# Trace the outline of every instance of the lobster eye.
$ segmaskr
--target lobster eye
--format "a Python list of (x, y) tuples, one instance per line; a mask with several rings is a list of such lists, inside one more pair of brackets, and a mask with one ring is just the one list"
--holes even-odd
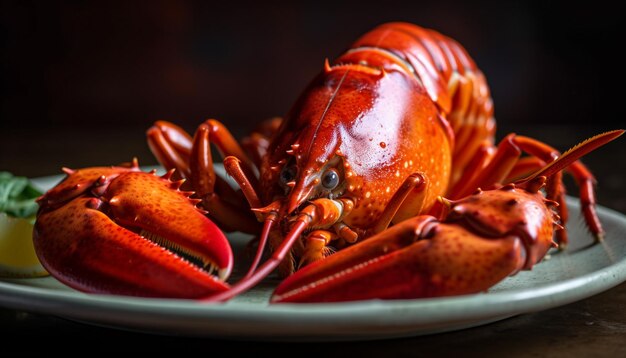
[(336, 170), (334, 169), (328, 169), (324, 174), (322, 178), (322, 186), (327, 189), (330, 190), (334, 189), (339, 183), (339, 176)]
[(291, 166), (285, 166), (281, 171), (279, 178), (279, 180), (282, 185), (286, 185), (287, 183), (292, 181), (295, 180), (296, 176), (297, 168), (293, 165)]

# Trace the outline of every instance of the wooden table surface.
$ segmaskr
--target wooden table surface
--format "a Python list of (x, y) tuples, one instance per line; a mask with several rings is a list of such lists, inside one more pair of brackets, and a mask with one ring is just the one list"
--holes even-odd
[[(0, 336), (3, 342), (0, 352), (69, 352), (78, 349), (74, 345), (78, 342), (99, 352), (174, 352), (203, 351), (209, 354), (221, 351), (231, 355), (264, 356), (279, 351), (297, 356), (304, 352), (329, 356), (417, 356), (431, 356), (442, 353), (476, 356), (488, 354), (505, 354), (509, 356), (563, 357), (578, 356), (626, 357), (626, 282), (596, 296), (564, 306), (539, 312), (525, 314), (483, 326), (459, 331), (419, 337), (378, 341), (334, 343), (286, 343), (240, 342), (214, 339), (151, 335), (98, 327), (73, 322), (56, 317), (0, 308)], [(59, 141), (57, 136), (40, 134), (35, 138), (21, 131), (3, 134), (0, 143), (0, 168), (29, 176), (54, 174), (60, 166), (78, 166), (115, 163), (136, 155), (146, 159), (143, 164), (154, 164), (143, 141), (143, 129), (137, 129), (122, 133), (73, 133)], [(598, 195), (600, 204), (626, 214), (625, 171), (626, 139), (619, 140), (585, 159), (599, 180)], [(562, 150), (588, 136), (607, 128), (575, 127), (516, 128), (516, 133), (536, 136)], [(15, 344), (17, 338), (24, 339), (31, 344)], [(512, 128), (503, 128), (499, 137)]]

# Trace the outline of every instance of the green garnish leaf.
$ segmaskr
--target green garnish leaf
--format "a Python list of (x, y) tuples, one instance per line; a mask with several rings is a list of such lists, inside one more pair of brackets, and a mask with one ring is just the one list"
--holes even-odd
[(8, 172), (0, 172), (0, 212), (3, 212), (10, 216), (20, 218), (26, 218), (33, 217), (36, 213), (38, 209), (38, 205), (34, 200), (43, 194), (34, 187), (26, 177), (17, 177)]

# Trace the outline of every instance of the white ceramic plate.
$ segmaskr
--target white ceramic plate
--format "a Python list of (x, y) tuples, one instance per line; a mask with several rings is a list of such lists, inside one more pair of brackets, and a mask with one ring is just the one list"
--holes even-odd
[[(568, 198), (571, 215), (569, 229), (571, 244), (565, 252), (553, 252), (550, 258), (528, 271), (506, 279), (486, 293), (446, 298), (385, 301), (377, 300), (335, 304), (267, 304), (270, 294), (277, 281), (268, 278), (263, 284), (225, 304), (201, 304), (189, 300), (149, 299), (85, 294), (72, 290), (50, 277), (41, 279), (5, 279), (0, 281), (0, 304), (6, 307), (55, 315), (92, 324), (128, 329), (171, 334), (265, 340), (350, 340), (401, 337), (448, 331), (480, 325), (523, 313), (547, 309), (580, 300), (606, 290), (626, 280), (626, 216), (599, 206), (598, 212), (608, 234), (603, 244), (591, 245), (592, 239), (587, 233), (578, 214), (578, 204), (574, 199)], [(36, 183), (47, 189), (58, 180), (57, 176), (38, 179)], [(232, 235), (236, 251), (242, 248), (247, 238), (242, 235)]]

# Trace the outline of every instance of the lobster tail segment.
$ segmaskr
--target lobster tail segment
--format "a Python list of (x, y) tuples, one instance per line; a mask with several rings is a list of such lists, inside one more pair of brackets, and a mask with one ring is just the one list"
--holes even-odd
[(491, 114), (491, 100), (484, 76), (462, 46), (455, 41), (433, 30), (425, 29), (409, 23), (394, 22), (382, 25), (367, 33), (357, 40), (347, 54), (365, 49), (385, 53), (389, 56), (398, 57), (424, 86), (433, 101), (437, 104), (446, 115), (452, 112), (460, 106), (468, 106), (470, 98), (455, 98), (456, 91), (460, 83), (476, 89), (469, 93), (476, 103), (482, 105), (482, 111)]

